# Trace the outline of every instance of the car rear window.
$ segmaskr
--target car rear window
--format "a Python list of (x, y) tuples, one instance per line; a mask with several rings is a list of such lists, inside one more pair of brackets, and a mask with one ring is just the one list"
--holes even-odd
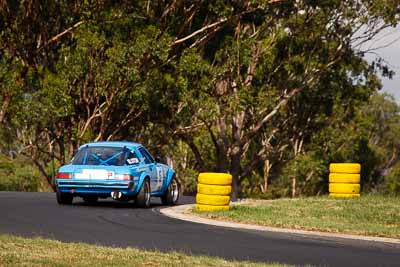
[(72, 165), (95, 165), (116, 166), (123, 166), (125, 163), (126, 157), (129, 152), (129, 150), (125, 148), (115, 147), (85, 147), (80, 149), (75, 156), (72, 161)]

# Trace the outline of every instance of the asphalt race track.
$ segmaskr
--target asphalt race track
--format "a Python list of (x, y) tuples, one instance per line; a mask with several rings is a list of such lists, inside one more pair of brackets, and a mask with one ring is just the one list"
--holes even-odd
[[(89, 206), (84, 205), (80, 198), (75, 198), (73, 206), (61, 206), (56, 203), (55, 194), (50, 193), (0, 192), (0, 232), (28, 237), (39, 236), (69, 242), (82, 242), (120, 247), (130, 246), (152, 250), (169, 251), (178, 251), (196, 255), (200, 254), (204, 255), (217, 256), (228, 259), (247, 260), (265, 262), (278, 262), (299, 265), (309, 264), (321, 266), (400, 266), (400, 245), (340, 239), (308, 237), (300, 235), (262, 232), (245, 230), (236, 230), (193, 223), (172, 219), (164, 216), (159, 213), (160, 206), (158, 200), (154, 201), (152, 209), (143, 209), (133, 208), (131, 203), (121, 203), (104, 200), (95, 205)], [(193, 203), (194, 199), (190, 197), (182, 197), (180, 203)]]

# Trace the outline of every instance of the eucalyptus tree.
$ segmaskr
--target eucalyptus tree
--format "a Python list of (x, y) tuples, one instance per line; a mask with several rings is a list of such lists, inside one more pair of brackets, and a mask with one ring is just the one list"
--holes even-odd
[(384, 28), (398, 23), (398, 4), (394, 1), (286, 1), (282, 0), (258, 1), (128, 1), (2, 1), (0, 21), (0, 56), (1, 102), (0, 121), (12, 130), (22, 153), (27, 154), (50, 183), (49, 168), (53, 160), (62, 165), (82, 142), (93, 140), (136, 139), (156, 148), (177, 143), (178, 139), (186, 143), (196, 161), (195, 168), (199, 171), (212, 169), (232, 173), (235, 198), (240, 192), (243, 181), (262, 165), (267, 167), (280, 161), (293, 159), (304, 152), (304, 143), (309, 141), (314, 132), (325, 126), (317, 120), (326, 120), (335, 115), (325, 111), (341, 101), (349, 108), (356, 101), (364, 101), (379, 85), (375, 74), (377, 70), (363, 60), (362, 44), (372, 38)]
[[(123, 4), (110, 1), (99, 2), (85, 1), (2, 1), (0, 8), (0, 97), (1, 104), (0, 122), (3, 129), (2, 134), (18, 148), (18, 152), (29, 157), (49, 183), (52, 184), (52, 161), (62, 165), (66, 159), (65, 153), (71, 155), (83, 139), (106, 139), (116, 135), (128, 124), (139, 115), (136, 105), (127, 105), (127, 101), (135, 96), (136, 92), (127, 92), (126, 88), (134, 83), (135, 75), (127, 65), (132, 58), (132, 50), (125, 41), (131, 37), (124, 30), (132, 20), (130, 16), (136, 17), (135, 4)], [(145, 50), (147, 39), (142, 33), (142, 43), (138, 42), (136, 48), (141, 45)], [(110, 119), (115, 113), (121, 116)], [(142, 22), (144, 17), (137, 16)], [(109, 33), (113, 33), (108, 41)]]
[[(300, 110), (285, 113), (288, 104), (308, 95), (336, 97), (338, 95), (346, 95), (351, 98), (356, 98), (360, 95), (368, 95), (377, 89), (375, 70), (363, 58), (363, 53), (358, 48), (384, 28), (397, 23), (398, 4), (390, 1), (377, 2), (363, 1), (325, 1), (321, 2), (307, 1), (239, 1), (228, 4), (220, 0), (198, 6), (181, 1), (175, 1), (175, 10), (186, 10), (185, 22), (180, 23), (178, 35), (174, 43), (174, 51), (180, 51), (178, 70), (177, 85), (181, 87), (182, 98), (175, 110), (176, 127), (175, 134), (183, 139), (192, 150), (201, 169), (209, 153), (215, 154), (216, 163), (215, 170), (230, 172), (233, 176), (233, 196), (240, 194), (240, 185), (246, 177), (269, 157), (272, 147), (279, 143), (276, 136), (287, 129), (288, 125), (305, 111), (316, 105), (329, 105), (329, 102), (314, 103), (299, 101)], [(214, 146), (213, 151), (203, 150), (201, 146), (201, 140), (196, 141), (193, 137), (202, 129), (206, 129)], [(298, 139), (295, 151), (296, 155), (302, 151)], [(311, 113), (307, 120), (314, 120), (316, 113)], [(281, 143), (280, 151), (290, 144)], [(302, 137), (298, 131), (293, 135)], [(254, 143), (261, 138), (262, 143)], [(178, 18), (172, 17), (172, 22)]]

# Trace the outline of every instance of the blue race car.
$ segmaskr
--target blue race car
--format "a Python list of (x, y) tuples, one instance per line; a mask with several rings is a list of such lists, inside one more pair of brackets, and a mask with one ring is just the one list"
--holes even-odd
[(71, 204), (75, 196), (82, 197), (85, 203), (95, 203), (100, 198), (112, 197), (114, 200), (125, 201), (133, 200), (138, 207), (146, 208), (150, 207), (150, 197), (160, 197), (163, 204), (173, 205), (177, 203), (180, 195), (180, 185), (175, 176), (174, 170), (156, 160), (141, 144), (130, 142), (96, 142), (82, 145), (70, 163), (61, 167), (58, 172), (56, 178), (56, 190), (57, 202), (60, 204)]

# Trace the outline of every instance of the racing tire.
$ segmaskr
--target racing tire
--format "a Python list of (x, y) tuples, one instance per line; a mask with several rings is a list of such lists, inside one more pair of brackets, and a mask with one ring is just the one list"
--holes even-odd
[(226, 211), (230, 209), (229, 205), (222, 205), (218, 206), (214, 205), (208, 205), (196, 204), (196, 210), (199, 211), (214, 211), (221, 210)]
[(199, 192), (196, 196), (196, 203), (198, 204), (209, 205), (220, 206), (229, 205), (230, 200), (230, 196), (225, 196), (211, 195), (199, 194)]
[(200, 184), (200, 182), (197, 186), (197, 192), (201, 194), (212, 195), (219, 195), (223, 196), (230, 195), (231, 193), (232, 187), (228, 185), (227, 186), (219, 185), (212, 185)]
[(150, 207), (150, 203), (151, 193), (150, 184), (148, 179), (145, 179), (139, 192), (136, 196), (135, 199), (135, 205), (140, 208), (148, 208)]
[(217, 185), (231, 185), (232, 183), (232, 175), (225, 173), (200, 173), (198, 177), (198, 183), (202, 184)]
[(98, 199), (98, 197), (94, 196), (84, 196), (86, 197), (82, 197), (85, 204), (87, 204), (92, 205), (97, 203)]
[(330, 192), (329, 197), (336, 198), (351, 198), (360, 197), (360, 194), (347, 194), (335, 193), (331, 193)]
[(59, 188), (57, 187), (56, 186), (56, 191), (57, 203), (61, 205), (71, 205), (73, 200), (73, 195), (69, 193), (64, 193), (60, 192)]
[(357, 163), (331, 163), (329, 169), (331, 173), (341, 173), (356, 174), (360, 173), (361, 169), (361, 165)]
[(174, 175), (164, 195), (162, 197), (161, 195), (161, 200), (162, 204), (167, 205), (176, 205), (178, 202), (181, 192), (181, 188), (179, 183), (175, 177)]
[(332, 183), (346, 183), (355, 184), (360, 183), (360, 174), (339, 173), (338, 173), (330, 173), (329, 176), (329, 182)]
[(330, 183), (329, 186), (329, 191), (330, 193), (349, 194), (359, 194), (360, 192), (360, 185), (358, 184), (354, 184), (336, 183)]

